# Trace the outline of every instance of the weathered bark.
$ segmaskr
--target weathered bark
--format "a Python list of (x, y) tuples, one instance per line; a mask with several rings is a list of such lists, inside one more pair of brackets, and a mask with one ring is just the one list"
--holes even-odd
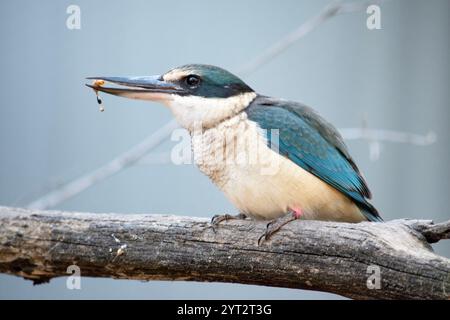
[[(397, 220), (384, 223), (362, 223), (356, 224), (310, 221), (296, 221), (289, 224), (261, 246), (257, 246), (257, 240), (264, 231), (266, 223), (251, 221), (229, 221), (221, 224), (215, 234), (208, 219), (165, 215), (129, 215), (36, 211), (0, 206), (0, 272), (18, 275), (38, 283), (47, 281), (53, 277), (64, 276), (69, 265), (75, 264), (80, 267), (82, 276), (105, 277), (147, 280), (184, 280), (229, 282), (326, 291), (353, 298), (366, 299), (374, 298), (387, 299), (448, 299), (450, 291), (450, 260), (435, 254), (426, 240), (433, 242), (450, 237), (450, 222), (434, 225), (431, 221), (411, 220)], [(372, 266), (380, 269), (381, 289), (368, 289), (367, 280), (371, 274)]]

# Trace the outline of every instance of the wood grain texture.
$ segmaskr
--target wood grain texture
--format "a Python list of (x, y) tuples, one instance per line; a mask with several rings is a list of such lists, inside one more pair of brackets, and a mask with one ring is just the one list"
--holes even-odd
[[(435, 254), (426, 240), (435, 242), (449, 237), (450, 222), (433, 225), (432, 221), (412, 220), (396, 220), (385, 223), (373, 223), (367, 222), (355, 224), (313, 221), (296, 221), (286, 226), (269, 241), (258, 247), (257, 240), (264, 231), (267, 223), (251, 221), (230, 221), (222, 223), (215, 234), (208, 219), (166, 215), (100, 214), (51, 211), (40, 211), (0, 206), (0, 272), (14, 274), (39, 283), (61, 276), (67, 276), (66, 270), (69, 265), (75, 264), (80, 267), (82, 276), (148, 280), (178, 280), (227, 282), (326, 291), (357, 299), (449, 299), (450, 287), (450, 259)], [(380, 267), (381, 289), (369, 289), (367, 283), (369, 266)]]

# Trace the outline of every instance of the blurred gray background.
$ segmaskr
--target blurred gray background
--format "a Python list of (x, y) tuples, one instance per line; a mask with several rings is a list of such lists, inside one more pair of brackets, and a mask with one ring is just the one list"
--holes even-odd
[[(243, 1), (27, 1), (7, 0), (0, 3), (1, 58), (0, 63), (0, 205), (24, 206), (56, 187), (100, 166), (137, 143), (171, 119), (169, 111), (157, 104), (103, 96), (106, 111), (100, 114), (92, 91), (84, 86), (85, 76), (106, 75), (146, 75), (162, 73), (172, 67), (188, 63), (209, 63), (236, 71), (240, 65), (252, 60), (263, 50), (321, 10), (330, 1), (263, 1), (259, 0)], [(244, 79), (259, 93), (303, 102), (313, 107), (339, 128), (361, 127), (365, 122), (369, 128), (386, 129), (425, 135), (431, 131), (437, 135), (437, 142), (428, 146), (382, 142), (380, 158), (376, 161), (370, 160), (368, 140), (353, 140), (348, 143), (374, 194), (373, 202), (386, 220), (401, 218), (423, 218), (438, 221), (450, 218), (450, 129), (449, 56), (450, 1), (392, 0), (381, 5), (382, 30), (367, 30), (365, 11), (337, 16), (300, 40), (288, 50)], [(57, 207), (57, 209), (95, 212), (162, 213), (210, 217), (215, 213), (237, 212), (215, 186), (192, 165), (156, 164), (136, 165), (96, 185)], [(284, 299), (341, 298), (327, 293), (231, 284), (168, 282), (146, 282), (82, 278), (82, 290), (67, 290), (64, 277), (39, 286), (14, 276), (0, 275), (0, 298), (253, 298)], [(66, 29), (66, 9), (72, 3), (81, 7), (81, 30)], [(450, 257), (450, 246), (448, 242), (434, 246), (439, 253)], [(169, 141), (154, 150), (158, 153), (168, 151), (174, 143)]]

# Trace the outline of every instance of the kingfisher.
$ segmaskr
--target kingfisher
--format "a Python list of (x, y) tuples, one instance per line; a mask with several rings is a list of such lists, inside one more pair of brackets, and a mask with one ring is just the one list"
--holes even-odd
[[(95, 90), (122, 97), (159, 102), (168, 107), (180, 125), (189, 131), (194, 161), (201, 171), (211, 179), (239, 211), (238, 215), (215, 215), (212, 220), (213, 227), (228, 219), (244, 219), (269, 220), (266, 230), (257, 243), (267, 240), (283, 226), (296, 219), (306, 219), (357, 223), (364, 221), (383, 222), (375, 207), (368, 201), (372, 196), (366, 182), (337, 129), (311, 108), (300, 103), (266, 96), (257, 93), (237, 76), (219, 67), (201, 64), (189, 64), (169, 70), (164, 75), (137, 77), (88, 77), (103, 85), (87, 85)], [(105, 82), (113, 85), (104, 86)]]

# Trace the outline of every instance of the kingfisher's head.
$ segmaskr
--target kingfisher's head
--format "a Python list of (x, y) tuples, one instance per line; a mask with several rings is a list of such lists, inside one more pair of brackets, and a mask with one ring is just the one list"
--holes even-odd
[(239, 78), (231, 73), (221, 68), (209, 65), (191, 64), (169, 70), (164, 75), (139, 77), (93, 77), (87, 78), (101, 80), (120, 86), (112, 87), (86, 85), (96, 90), (128, 98), (155, 101), (162, 103), (170, 108), (181, 125), (188, 129), (192, 129), (195, 124), (204, 127), (211, 127), (224, 120), (238, 113), (248, 106), (256, 96), (255, 92)]

